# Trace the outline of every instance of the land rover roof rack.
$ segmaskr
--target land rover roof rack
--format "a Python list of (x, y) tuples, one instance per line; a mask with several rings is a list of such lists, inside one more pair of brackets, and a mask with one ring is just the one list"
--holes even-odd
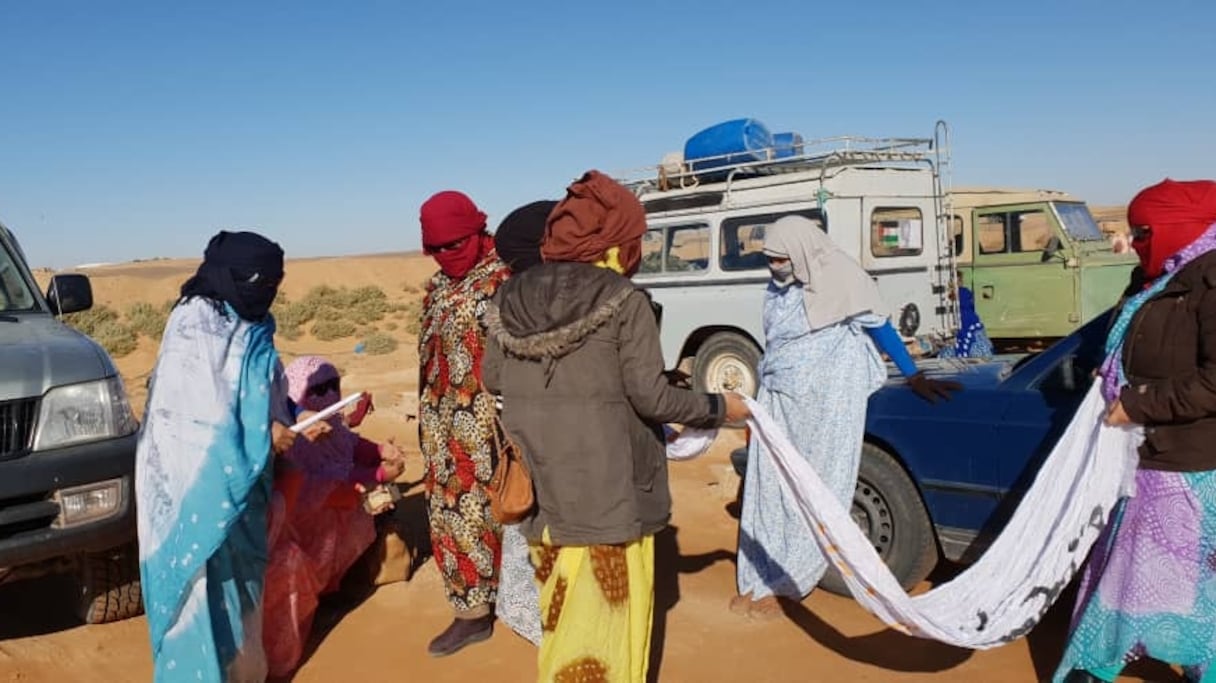
[[(820, 172), (836, 167), (863, 165), (908, 166), (938, 163), (941, 150), (936, 149), (941, 138), (876, 138), (852, 136), (837, 136), (805, 141), (799, 145), (799, 152), (791, 155), (787, 147), (782, 152), (786, 156), (779, 158), (777, 147), (730, 153), (711, 157), (670, 161), (616, 173), (614, 177), (639, 196), (676, 190), (711, 189), (729, 193), (732, 182), (738, 179), (813, 171)], [(757, 160), (731, 161), (743, 156), (761, 157)]]

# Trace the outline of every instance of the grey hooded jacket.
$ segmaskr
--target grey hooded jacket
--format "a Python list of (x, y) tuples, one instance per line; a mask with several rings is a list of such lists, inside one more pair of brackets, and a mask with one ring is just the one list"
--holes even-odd
[(483, 365), (483, 381), (488, 389), (504, 396), (503, 424), (521, 447), (535, 485), (537, 509), (520, 527), (527, 538), (538, 541), (547, 525), (553, 545), (625, 544), (663, 529), (669, 520), (671, 507), (662, 425), (669, 422), (701, 427), (718, 427), (724, 419), (725, 404), (721, 397), (671, 387), (665, 376), (656, 320), (647, 295), (615, 272), (579, 263), (550, 263), (530, 269), (504, 283), (484, 316), (488, 339)]

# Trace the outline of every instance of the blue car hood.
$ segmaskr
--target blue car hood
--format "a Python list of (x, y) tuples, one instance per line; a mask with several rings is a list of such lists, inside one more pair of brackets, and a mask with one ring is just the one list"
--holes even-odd
[[(917, 367), (929, 377), (938, 380), (958, 382), (967, 388), (992, 387), (1002, 382), (1009, 376), (1015, 363), (1021, 356), (998, 356), (991, 359), (945, 359), (937, 358), (918, 360)], [(892, 365), (888, 365), (889, 377), (886, 386), (903, 385), (907, 381)]]

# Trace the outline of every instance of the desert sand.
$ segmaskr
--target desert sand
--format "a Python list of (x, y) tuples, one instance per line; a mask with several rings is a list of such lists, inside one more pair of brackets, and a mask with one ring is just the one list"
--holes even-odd
[[(786, 618), (763, 623), (731, 614), (726, 607), (733, 594), (737, 520), (732, 515), (738, 482), (728, 462), (728, 452), (743, 441), (739, 433), (724, 432), (711, 452), (697, 460), (670, 465), (675, 508), (671, 529), (660, 538), (653, 679), (664, 681), (952, 681), (1017, 682), (1044, 680), (1051, 673), (1063, 647), (1071, 593), (1029, 637), (995, 651), (971, 652), (901, 635), (888, 629), (848, 599), (818, 591), (800, 604), (788, 604)], [(383, 586), (355, 608), (327, 608), (318, 619), (313, 650), (295, 678), (299, 681), (421, 680), (430, 681), (531, 681), (535, 675), (533, 647), (500, 624), (491, 640), (444, 659), (432, 659), (425, 654), (426, 643), (446, 625), (450, 617), (433, 563), (425, 563), (410, 579)], [(39, 683), (79, 681), (147, 681), (152, 673), (144, 618), (100, 626), (80, 626), (71, 617), (71, 581), (54, 578), (0, 586), (0, 681)], [(414, 338), (399, 326), (393, 334), (402, 342), (396, 352), (377, 356), (355, 353), (356, 337), (322, 343), (306, 335), (278, 342), (285, 358), (312, 352), (330, 357), (345, 373), (345, 388), (372, 391), (378, 408), (359, 431), (374, 439), (394, 438), (411, 454), (404, 480), (415, 483), (421, 476), (415, 423), (407, 420), (415, 405), (417, 361)], [(391, 255), (290, 261), (284, 287), (289, 299), (299, 299), (314, 285), (379, 286), (397, 303), (415, 301), (433, 266), (418, 254)], [(156, 261), (90, 269), (98, 303), (121, 309), (138, 300), (158, 305), (172, 297), (196, 261)], [(135, 351), (117, 360), (137, 408), (143, 407), (145, 382), (155, 360), (156, 342), (143, 337)], [(399, 509), (413, 528), (424, 529), (420, 486), (413, 486)], [(1125, 680), (1174, 680), (1170, 670), (1148, 665)], [(954, 569), (944, 566), (930, 581), (947, 580)]]

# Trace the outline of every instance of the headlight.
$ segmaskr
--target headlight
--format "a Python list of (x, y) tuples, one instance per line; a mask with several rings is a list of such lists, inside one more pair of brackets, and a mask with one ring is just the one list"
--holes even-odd
[(48, 450), (83, 443), (125, 436), (135, 431), (137, 427), (120, 377), (112, 377), (104, 380), (53, 388), (43, 396), (33, 446), (34, 451)]

